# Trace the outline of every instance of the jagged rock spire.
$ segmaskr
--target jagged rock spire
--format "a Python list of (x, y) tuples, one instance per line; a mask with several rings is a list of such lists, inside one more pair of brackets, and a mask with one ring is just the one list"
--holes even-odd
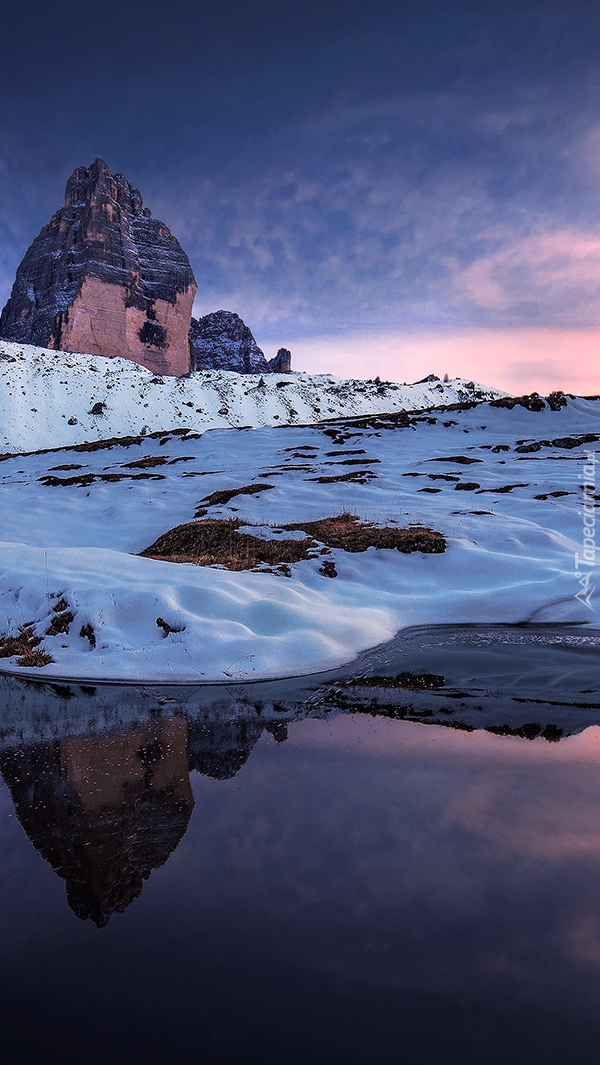
[(103, 159), (96, 159), (90, 167), (78, 167), (67, 181), (64, 204), (32, 243), (19, 267), (10, 298), (0, 317), (1, 338), (62, 350), (128, 358), (160, 373), (181, 375), (190, 369), (189, 327), (196, 285), (190, 263), (183, 249), (164, 223), (152, 218), (150, 211), (144, 208), (140, 192), (121, 174), (113, 174)]

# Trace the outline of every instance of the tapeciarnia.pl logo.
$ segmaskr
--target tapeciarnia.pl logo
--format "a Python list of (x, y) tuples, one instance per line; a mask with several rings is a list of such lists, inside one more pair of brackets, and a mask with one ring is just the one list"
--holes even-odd
[(595, 590), (594, 573), (596, 565), (595, 518), (596, 468), (599, 462), (595, 453), (587, 451), (586, 456), (586, 464), (583, 470), (583, 474), (577, 475), (583, 480), (582, 487), (583, 492), (582, 513), (583, 528), (582, 547), (582, 554), (575, 553), (575, 574), (581, 587), (579, 591), (575, 594), (575, 598), (586, 605), (590, 610), (596, 610), (592, 603), (592, 596)]

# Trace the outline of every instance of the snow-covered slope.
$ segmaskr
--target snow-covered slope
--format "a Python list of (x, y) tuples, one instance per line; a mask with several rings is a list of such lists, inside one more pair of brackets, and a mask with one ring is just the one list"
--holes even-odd
[[(0, 631), (14, 635), (28, 623), (54, 660), (36, 675), (204, 682), (293, 675), (337, 666), (407, 626), (499, 622), (586, 622), (598, 627), (600, 606), (595, 553), (584, 546), (600, 499), (596, 476), (600, 433), (600, 401), (575, 400), (557, 410), (508, 409), (484, 403), (467, 410), (434, 412), (408, 420), (385, 416), (328, 425), (170, 434), (101, 446), (5, 458), (0, 464)], [(260, 538), (302, 537), (281, 527), (345, 513), (391, 528), (420, 524), (441, 532), (448, 543), (444, 554), (404, 553), (372, 546), (359, 553), (334, 546), (279, 571), (238, 571), (141, 557), (137, 554), (179, 523), (236, 518)], [(24, 673), (15, 656), (0, 659), (0, 668)]]
[(160, 377), (128, 360), (60, 352), (0, 341), (0, 451), (13, 452), (57, 447), (118, 436), (146, 434), (167, 429), (187, 427), (200, 431), (210, 428), (314, 423), (326, 419), (402, 409), (413, 410), (468, 400), (490, 399), (502, 393), (457, 379), (444, 383), (436, 379), (411, 386), (360, 380), (341, 380), (327, 375), (289, 374), (242, 375), (226, 371), (196, 372), (182, 378)]

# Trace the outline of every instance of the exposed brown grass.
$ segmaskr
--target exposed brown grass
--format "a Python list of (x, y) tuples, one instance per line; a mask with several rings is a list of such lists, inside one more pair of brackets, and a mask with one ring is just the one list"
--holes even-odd
[(189, 562), (204, 566), (221, 565), (233, 571), (251, 569), (261, 564), (275, 565), (310, 558), (309, 549), (317, 546), (314, 542), (305, 540), (263, 540), (238, 530), (243, 523), (237, 519), (206, 519), (177, 526), (160, 537), (149, 547), (140, 554), (144, 556), (174, 562)]
[(353, 458), (341, 459), (338, 461), (334, 461), (326, 463), (328, 465), (348, 465), (352, 466), (367, 465), (371, 463), (379, 463), (382, 461), (377, 458), (372, 458), (366, 457), (361, 459)]
[(371, 470), (367, 469), (363, 470), (355, 470), (347, 473), (335, 475), (323, 475), (316, 477), (307, 479), (323, 484), (341, 482), (350, 482), (360, 484), (365, 484), (377, 476)]
[(164, 446), (173, 436), (188, 440), (200, 439), (201, 434), (193, 432), (188, 428), (163, 430), (136, 436), (129, 436), (109, 438), (100, 441), (84, 442), (79, 444), (59, 447), (37, 449), (30, 451), (13, 452), (0, 454), (0, 462), (12, 459), (20, 459), (31, 456), (67, 452), (92, 452), (100, 450), (111, 449), (116, 446), (128, 447), (132, 445), (139, 445), (148, 440), (158, 439), (160, 444)]
[(338, 516), (309, 522), (286, 525), (286, 529), (303, 531), (316, 540), (332, 548), (339, 548), (354, 553), (366, 551), (370, 547), (386, 549), (395, 549), (405, 553), (420, 551), (427, 553), (441, 553), (445, 550), (446, 542), (442, 534), (424, 527), (414, 526), (403, 528), (392, 526), (378, 526), (360, 521), (355, 515), (345, 513)]
[(182, 624), (178, 624), (172, 625), (166, 621), (161, 617), (157, 617), (156, 622), (157, 627), (161, 628), (165, 637), (172, 633), (177, 633), (185, 631), (186, 626)]
[[(246, 570), (262, 565), (280, 566), (316, 557), (323, 545), (327, 548), (338, 548), (354, 553), (366, 551), (370, 547), (399, 550), (404, 553), (419, 551), (426, 553), (443, 553), (447, 543), (441, 534), (431, 529), (415, 526), (406, 528), (382, 527), (360, 522), (355, 515), (343, 514), (313, 522), (289, 524), (281, 527), (286, 531), (304, 531), (307, 535), (306, 540), (278, 539), (264, 540), (239, 530), (243, 523), (238, 519), (207, 519), (177, 526), (160, 537), (140, 554), (144, 556), (171, 562), (186, 562), (204, 566), (221, 565), (231, 570)], [(334, 576), (332, 566), (325, 571), (323, 564), (320, 571), (325, 576)]]
[(336, 457), (346, 455), (365, 455), (368, 453), (363, 449), (359, 448), (357, 449), (347, 449), (343, 450), (331, 451), (326, 452), (326, 457)]
[(0, 637), (0, 658), (7, 658), (25, 654), (37, 646), (41, 642), (41, 638), (34, 636), (31, 630), (21, 630), (16, 636), (6, 635)]
[(35, 635), (32, 626), (28, 625), (19, 629), (16, 637), (6, 634), (0, 637), (0, 658), (9, 658), (18, 656), (16, 664), (27, 667), (41, 667), (53, 662), (52, 656), (41, 646), (41, 638)]
[(504, 494), (511, 492), (514, 488), (525, 487), (529, 487), (529, 483), (517, 483), (491, 488), (479, 489), (479, 494), (487, 493)]
[(85, 474), (80, 474), (67, 477), (59, 477), (53, 474), (48, 474), (38, 479), (45, 486), (70, 486), (74, 485), (85, 486), (89, 486), (97, 479), (95, 474), (90, 473)]
[(165, 479), (165, 475), (161, 474), (143, 472), (136, 474), (114, 473), (108, 473), (96, 474), (90, 473), (61, 478), (54, 475), (47, 475), (38, 479), (45, 486), (59, 486), (66, 487), (76, 485), (86, 487), (97, 481), (113, 483), (123, 480), (158, 479)]
[(334, 444), (342, 446), (352, 437), (359, 436), (360, 432), (351, 432), (352, 428), (362, 431), (366, 429), (397, 428), (407, 428), (416, 424), (416, 416), (422, 411), (396, 411), (388, 414), (365, 415), (354, 418), (339, 420), (333, 420), (323, 432), (324, 435), (329, 436)]
[(518, 397), (502, 397), (489, 402), (490, 407), (499, 407), (511, 410), (518, 405), (523, 407), (530, 411), (537, 412), (544, 410), (546, 405), (541, 396), (535, 393)]
[(82, 626), (79, 634), (81, 638), (87, 639), (92, 649), (96, 647), (96, 640), (95, 631), (91, 623), (87, 623)]
[(74, 619), (74, 615), (69, 611), (66, 610), (55, 614), (55, 615), (46, 631), (46, 636), (53, 636), (61, 634), (68, 634), (70, 625)]
[(450, 462), (465, 465), (482, 462), (483, 460), (479, 458), (470, 457), (459, 455), (453, 456), (442, 456), (426, 460), (426, 461), (443, 462)]
[(217, 505), (224, 505), (237, 495), (253, 495), (276, 487), (269, 484), (250, 484), (243, 486), (226, 490), (216, 491), (205, 497), (201, 502), (201, 507), (207, 507)]
[(27, 651), (27, 652), (17, 660), (17, 664), (24, 667), (29, 667), (40, 668), (46, 665), (51, 664), (54, 660), (50, 654), (42, 648)]
[(166, 464), (169, 460), (164, 456), (146, 456), (144, 458), (123, 464), (125, 469), (145, 469)]
[(331, 578), (336, 578), (338, 574), (335, 564), (332, 560), (324, 560), (319, 568), (319, 572), (324, 576)]
[[(72, 450), (76, 452), (93, 452), (101, 450), (109, 450), (116, 446), (120, 446), (127, 447), (133, 445), (140, 445), (146, 437), (139, 435), (137, 436), (130, 436), (107, 438), (103, 440), (87, 442), (74, 445), (69, 449), (63, 450)], [(161, 434), (151, 434), (155, 436)]]

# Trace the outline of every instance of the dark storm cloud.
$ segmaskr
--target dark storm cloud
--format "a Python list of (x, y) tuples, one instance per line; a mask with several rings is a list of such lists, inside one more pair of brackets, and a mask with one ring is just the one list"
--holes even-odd
[(26, 246), (60, 203), (69, 171), (99, 154), (141, 188), (146, 204), (169, 224), (190, 255), (199, 285), (197, 307), (204, 312), (225, 305), (240, 311), (267, 341), (288, 333), (307, 336), (346, 331), (544, 326), (567, 327), (600, 325), (600, 220), (597, 190), (600, 175), (599, 68), (600, 14), (592, 3), (511, 2), (303, 2), (231, 2), (105, 3), (96, 8), (67, 2), (11, 11), (6, 17), (0, 78), (3, 138), (0, 153), (0, 301)]

